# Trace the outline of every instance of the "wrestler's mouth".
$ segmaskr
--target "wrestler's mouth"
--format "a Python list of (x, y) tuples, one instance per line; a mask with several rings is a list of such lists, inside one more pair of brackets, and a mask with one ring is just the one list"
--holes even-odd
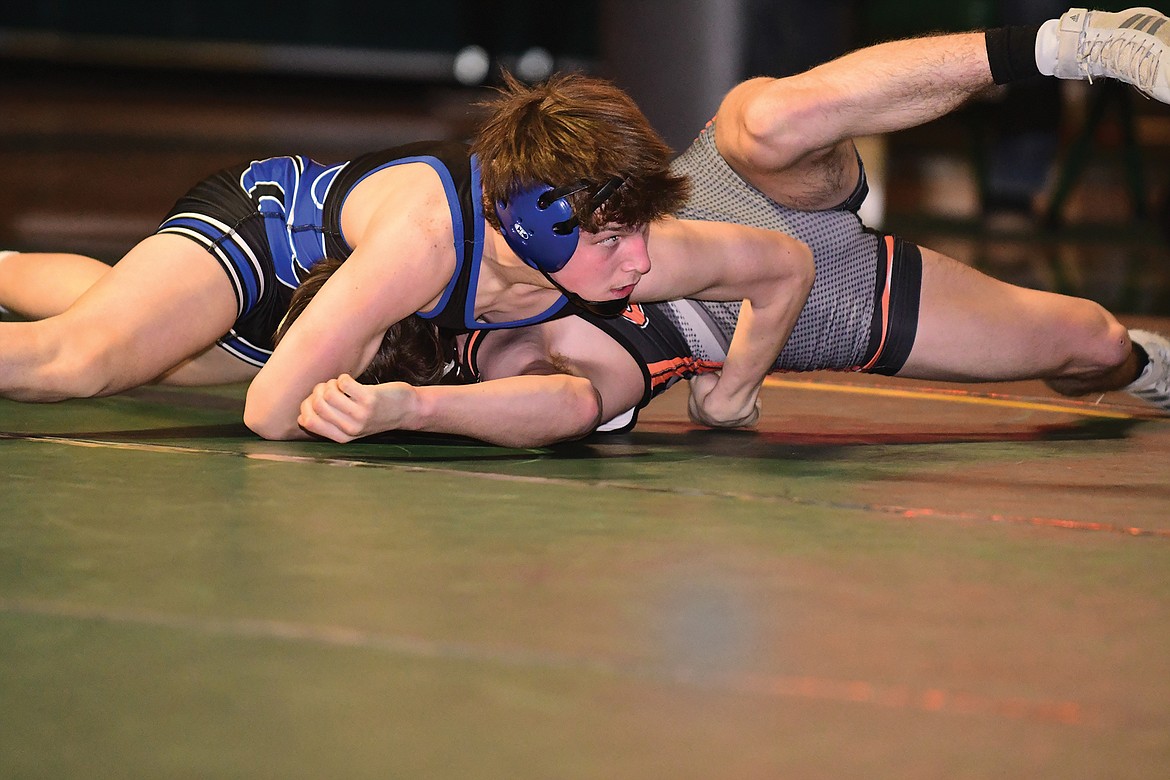
[(614, 298), (624, 298), (630, 296), (636, 287), (636, 282), (619, 288), (615, 288), (611, 290)]

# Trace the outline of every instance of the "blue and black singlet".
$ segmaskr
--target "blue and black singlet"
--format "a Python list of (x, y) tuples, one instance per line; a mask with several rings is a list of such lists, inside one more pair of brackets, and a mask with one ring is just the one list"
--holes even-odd
[(419, 142), (360, 156), (349, 162), (326, 166), (303, 156), (275, 157), (225, 169), (196, 185), (177, 202), (156, 232), (186, 236), (205, 247), (223, 269), (232, 283), (237, 302), (237, 319), (230, 331), (217, 341), (220, 346), (240, 359), (261, 366), (272, 352), (272, 340), (294, 290), (312, 266), (324, 258), (345, 259), (353, 252), (341, 229), (341, 210), (349, 193), (363, 178), (393, 165), (421, 162), (430, 166), (441, 178), (451, 213), (457, 267), (437, 306), (422, 316), (438, 326), (455, 332), (526, 325), (569, 313), (571, 307), (563, 297), (544, 312), (526, 320), (488, 324), (474, 319), (474, 294), (482, 260), (484, 223), (478, 164), (465, 144), (454, 142)]

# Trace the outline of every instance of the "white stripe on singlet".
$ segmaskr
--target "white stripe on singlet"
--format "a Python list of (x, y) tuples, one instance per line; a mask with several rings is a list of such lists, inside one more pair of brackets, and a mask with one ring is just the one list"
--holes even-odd
[[(247, 242), (239, 239), (239, 235), (234, 228), (210, 216), (194, 212), (185, 212), (171, 215), (166, 222), (178, 219), (190, 219), (203, 222), (217, 229), (246, 255), (255, 272), (257, 283), (257, 300), (262, 298), (266, 290), (265, 274), (258, 259)], [(221, 251), (218, 242), (211, 242), (217, 253), (232, 270), (233, 282), (237, 288), (238, 297), (241, 302), (241, 312), (246, 289), (236, 273), (231, 258)], [(188, 228), (176, 227), (165, 227), (165, 222), (158, 232), (174, 232), (192, 236), (199, 235)]]

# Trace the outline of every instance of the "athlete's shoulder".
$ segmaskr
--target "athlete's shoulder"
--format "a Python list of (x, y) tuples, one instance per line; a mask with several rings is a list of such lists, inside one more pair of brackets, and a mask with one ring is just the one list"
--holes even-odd
[(433, 165), (436, 160), (453, 173), (469, 170), (471, 157), (469, 145), (458, 141), (442, 140), (422, 140), (361, 154), (353, 158), (346, 167), (348, 176), (354, 177), (390, 164), (416, 160), (425, 161)]

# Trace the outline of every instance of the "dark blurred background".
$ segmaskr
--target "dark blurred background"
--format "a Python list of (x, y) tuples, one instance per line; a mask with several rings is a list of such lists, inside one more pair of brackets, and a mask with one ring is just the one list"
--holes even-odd
[[(37, 0), (0, 7), (0, 248), (79, 251), (113, 262), (153, 226), (189, 185), (221, 166), (274, 154), (305, 153), (327, 162), (414, 139), (467, 137), (502, 66), (530, 81), (562, 68), (610, 77), (632, 93), (673, 147), (682, 149), (715, 110), (723, 93), (743, 76), (793, 74), (862, 45), (891, 38), (1012, 23), (1038, 23), (1065, 10), (1048, 0), (978, 0), (948, 3), (927, 0), (579, 0), (571, 4), (458, 0), (247, 3), (126, 0), (117, 4), (77, 0)], [(1091, 297), (1120, 313), (1170, 313), (1170, 108), (1117, 86), (1047, 80), (1034, 86), (1002, 89), (930, 125), (859, 143), (875, 184), (866, 220), (1014, 282)]]

